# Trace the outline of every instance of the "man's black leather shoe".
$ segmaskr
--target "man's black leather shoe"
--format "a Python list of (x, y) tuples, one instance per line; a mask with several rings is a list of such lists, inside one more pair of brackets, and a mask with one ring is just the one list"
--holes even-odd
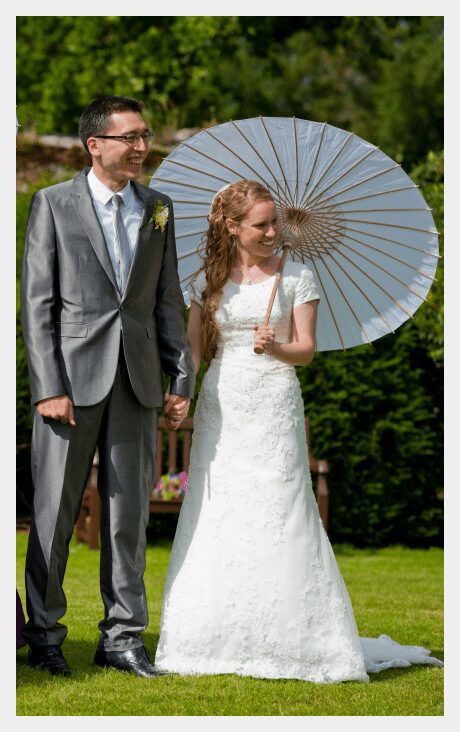
[(39, 646), (31, 647), (29, 652), (28, 661), (30, 666), (42, 669), (47, 671), (53, 675), (60, 675), (67, 676), (71, 675), (71, 670), (67, 664), (59, 646), (53, 645), (37, 647)]
[(137, 648), (124, 651), (106, 651), (99, 646), (94, 657), (94, 663), (99, 666), (132, 673), (140, 677), (149, 678), (165, 675), (165, 672), (155, 670), (151, 662), (145, 647), (143, 646)]

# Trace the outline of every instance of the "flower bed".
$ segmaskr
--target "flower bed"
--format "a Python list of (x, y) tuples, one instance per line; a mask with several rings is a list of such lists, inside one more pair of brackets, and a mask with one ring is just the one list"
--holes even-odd
[(184, 498), (187, 488), (187, 482), (188, 474), (184, 470), (176, 474), (168, 474), (162, 475), (160, 479), (154, 487), (152, 493), (152, 498), (156, 500), (170, 501)]

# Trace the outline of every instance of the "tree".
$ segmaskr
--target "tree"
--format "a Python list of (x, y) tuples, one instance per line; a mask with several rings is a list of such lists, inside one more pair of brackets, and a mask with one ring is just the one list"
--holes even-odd
[(439, 17), (347, 16), (342, 17), (224, 16), (24, 16), (17, 19), (18, 113), (23, 129), (32, 126), (42, 133), (76, 134), (80, 110), (99, 94), (114, 93), (143, 98), (147, 105), (147, 116), (154, 129), (202, 125), (261, 114), (304, 117), (349, 129), (378, 146), (409, 168), (430, 150), (442, 149), (443, 18)]

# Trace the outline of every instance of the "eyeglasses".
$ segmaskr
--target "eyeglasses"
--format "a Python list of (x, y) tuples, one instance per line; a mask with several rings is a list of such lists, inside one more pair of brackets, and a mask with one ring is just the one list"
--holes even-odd
[(124, 141), (130, 145), (134, 145), (139, 142), (141, 138), (147, 145), (154, 136), (152, 132), (148, 131), (150, 132), (138, 133), (139, 134), (134, 133), (126, 135), (93, 135), (97, 138), (108, 139), (114, 139)]

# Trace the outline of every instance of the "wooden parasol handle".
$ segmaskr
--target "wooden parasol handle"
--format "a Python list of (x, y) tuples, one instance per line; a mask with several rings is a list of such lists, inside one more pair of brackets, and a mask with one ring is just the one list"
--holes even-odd
[[(283, 252), (275, 279), (266, 313), (264, 320), (263, 325), (268, 325), (274, 301), (284, 267), (287, 256), (291, 248), (289, 244), (284, 243), (282, 249), (283, 247)], [(264, 348), (261, 346), (254, 347), (254, 353), (259, 355), (264, 353)]]

